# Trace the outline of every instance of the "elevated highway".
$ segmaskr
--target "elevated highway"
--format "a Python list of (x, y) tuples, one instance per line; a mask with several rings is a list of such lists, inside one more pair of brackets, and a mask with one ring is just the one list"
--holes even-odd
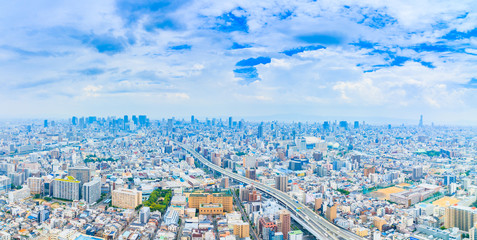
[(279, 201), (291, 212), (293, 218), (318, 239), (326, 240), (330, 239), (339, 240), (363, 240), (365, 239), (351, 232), (341, 228), (331, 223), (322, 217), (318, 215), (307, 206), (297, 201), (293, 200), (290, 196), (283, 192), (267, 185), (252, 180), (243, 176), (222, 168), (214, 164), (205, 158), (193, 149), (186, 145), (178, 142), (174, 142), (179, 146), (192, 155), (204, 165), (211, 169), (235, 180), (246, 184), (250, 184), (261, 191), (265, 192)]

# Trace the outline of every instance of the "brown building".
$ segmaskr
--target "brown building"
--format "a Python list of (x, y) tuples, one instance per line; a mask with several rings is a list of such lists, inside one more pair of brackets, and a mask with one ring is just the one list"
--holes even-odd
[(200, 204), (199, 209), (199, 214), (204, 215), (219, 215), (223, 214), (224, 210), (223, 212), (224, 209), (222, 204)]
[(203, 192), (198, 192), (190, 193), (188, 199), (189, 207), (192, 208), (200, 209), (200, 204), (221, 204), (223, 207), (223, 211), (228, 212), (234, 211), (233, 210), (233, 198), (231, 193), (230, 190), (226, 190), (228, 191), (213, 192), (209, 193)]
[(246, 177), (253, 180), (256, 180), (256, 169), (247, 169), (246, 172)]
[(288, 232), (290, 231), (291, 227), (291, 215), (289, 211), (284, 209), (283, 209), (279, 211), (280, 221), (280, 229), (277, 229), (283, 233), (284, 239), (288, 239)]
[(250, 233), (250, 227), (249, 223), (238, 223), (236, 224), (235, 224), (233, 229), (234, 235), (238, 236), (240, 238), (245, 238), (250, 237), (249, 231)]
[(315, 200), (315, 204), (314, 208), (315, 212), (316, 212), (321, 209), (322, 209), (322, 207), (323, 199), (319, 198), (316, 198)]
[(370, 175), (368, 174), (375, 173), (375, 168), (373, 165), (372, 167), (368, 167), (364, 169), (364, 176), (368, 177)]
[(332, 222), (336, 219), (337, 215), (337, 205), (335, 204), (332, 206), (328, 206), (327, 210), (326, 211), (326, 219), (331, 222)]

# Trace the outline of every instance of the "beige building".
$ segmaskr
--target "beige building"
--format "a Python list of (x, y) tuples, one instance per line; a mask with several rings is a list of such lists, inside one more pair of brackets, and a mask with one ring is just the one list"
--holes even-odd
[(472, 208), (468, 207), (458, 206), (451, 206), (447, 208), (446, 207), (445, 216), (445, 220), (444, 225), (447, 229), (448, 228), (456, 227), (463, 231), (468, 231), (477, 224), (477, 209)]
[(138, 205), (142, 204), (142, 192), (135, 189), (126, 189), (122, 188), (120, 189), (114, 190), (112, 193), (112, 205), (116, 207), (122, 208), (133, 209), (137, 207)]
[(233, 231), (234, 235), (238, 236), (240, 238), (245, 238), (250, 237), (250, 227), (249, 223), (238, 223), (234, 225)]
[(27, 184), (30, 190), (30, 193), (33, 194), (42, 194), (43, 184), (43, 179), (38, 177), (29, 177), (27, 180)]
[(228, 191), (225, 191), (210, 193), (195, 192), (190, 194), (188, 198), (189, 207), (199, 209), (201, 204), (212, 204), (210, 203), (218, 204), (222, 204), (224, 212), (229, 212), (233, 211), (233, 198), (231, 193), (230, 190), (226, 190)]

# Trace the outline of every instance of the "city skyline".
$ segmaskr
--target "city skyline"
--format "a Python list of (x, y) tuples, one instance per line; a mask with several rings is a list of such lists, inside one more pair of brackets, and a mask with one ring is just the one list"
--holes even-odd
[(298, 121), (317, 116), (356, 119), (386, 123), (386, 119), (415, 122), (421, 114), (436, 124), (475, 125), (477, 95), (476, 54), (477, 18), (474, 1), (426, 1), (388, 2), (362, 1), (351, 4), (339, 1), (321, 2), (293, 1), (289, 2), (267, 1), (258, 2), (248, 1), (121, 1), (84, 1), (73, 3), (60, 1), (6, 2), (0, 4), (0, 27), (3, 37), (0, 41), (0, 73), (2, 77), (0, 95), (1, 119), (44, 118), (48, 117), (65, 118), (77, 114), (85, 115), (120, 116), (130, 112), (138, 112), (156, 118), (175, 116), (239, 116), (258, 119), (276, 116)]

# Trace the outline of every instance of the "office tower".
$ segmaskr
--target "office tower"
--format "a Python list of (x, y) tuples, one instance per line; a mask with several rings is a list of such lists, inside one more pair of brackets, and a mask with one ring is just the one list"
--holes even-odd
[(137, 119), (136, 115), (132, 115), (132, 120), (134, 124), (134, 125), (138, 125), (138, 117)]
[(447, 175), (443, 177), (443, 179), (444, 185), (448, 186), (449, 185), (452, 183), (456, 183), (456, 176), (451, 175)]
[(84, 184), (83, 183), (82, 192), (82, 199), (86, 202), (92, 204), (90, 203), (94, 203), (100, 199), (101, 195), (101, 183), (99, 179), (95, 179), (91, 181)]
[(288, 176), (276, 176), (275, 179), (275, 188), (279, 190), (284, 192), (288, 192)]
[(423, 127), (423, 117), (424, 116), (420, 115), (419, 127)]
[(85, 183), (90, 182), (91, 178), (91, 169), (85, 166), (75, 166), (77, 167), (72, 167), (68, 168), (68, 175), (69, 175), (75, 178), (76, 180), (81, 181), (81, 185)]
[(423, 174), (422, 175), (423, 170), (422, 172), (422, 167), (420, 166), (415, 166), (414, 168), (413, 166), (412, 179), (412, 180), (417, 181), (419, 181), (421, 179)]
[(31, 194), (42, 194), (43, 184), (43, 179), (38, 177), (29, 177), (27, 180), (27, 186), (29, 187)]
[(173, 119), (168, 119), (167, 124), (167, 130), (168, 132), (172, 132), (173, 128)]
[(67, 176), (67, 177), (63, 179), (59, 178), (54, 179), (53, 182), (53, 196), (54, 198), (70, 200), (80, 200), (80, 181), (76, 180), (75, 178), (71, 176)]
[(138, 205), (142, 204), (142, 192), (135, 189), (126, 189), (123, 188), (115, 190), (112, 193), (112, 205), (120, 208), (135, 209)]
[(326, 219), (331, 222), (334, 223), (332, 222), (336, 219), (337, 215), (337, 206), (338, 205), (334, 204), (332, 206), (330, 205), (327, 207), (326, 212)]
[(220, 183), (221, 188), (228, 188), (229, 186), (229, 178), (227, 177), (223, 177), (221, 180), (221, 185)]
[(127, 124), (129, 122), (128, 115), (124, 115), (123, 119), (125, 124)]
[(191, 115), (191, 124), (194, 124), (195, 123), (195, 119), (194, 115)]
[(468, 231), (472, 228), (477, 224), (477, 209), (469, 207), (459, 206), (448, 206), (445, 211), (444, 226), (447, 228), (451, 228), (456, 227), (463, 231)]
[(79, 120), (79, 126), (80, 128), (84, 128), (85, 126), (85, 118), (83, 117), (82, 116)]
[(339, 123), (339, 127), (343, 128), (347, 130), (348, 128), (348, 122), (346, 121), (340, 121)]
[(243, 223), (238, 223), (234, 225), (233, 231), (234, 235), (238, 236), (240, 239), (244, 238), (248, 238), (250, 237), (249, 230), (250, 232), (250, 227), (249, 223), (247, 223), (241, 222)]
[(78, 125), (78, 118), (74, 116), (72, 118), (72, 125)]
[(48, 220), (49, 216), (49, 211), (45, 209), (41, 210), (38, 213), (37, 219), (39, 223), (43, 222), (47, 220)]
[(44, 127), (47, 128), (48, 126), (48, 120), (44, 120)]
[(256, 180), (256, 169), (252, 168), (253, 169), (246, 169), (246, 177), (253, 180)]
[(292, 160), (289, 163), (289, 169), (293, 171), (298, 171), (302, 170), (302, 165), (304, 164), (300, 161), (296, 161)]
[(190, 194), (189, 197), (189, 207), (199, 209), (201, 204), (210, 204), (208, 203), (217, 204), (222, 204), (224, 212), (228, 212), (233, 211), (233, 199), (232, 194), (230, 190), (229, 190), (224, 191), (211, 193), (195, 192)]
[(359, 121), (355, 121), (354, 124), (354, 129), (358, 129), (359, 127)]
[(323, 124), (323, 130), (326, 131), (330, 130), (330, 125), (328, 121), (325, 121)]
[(147, 122), (147, 118), (146, 115), (139, 115), (138, 117), (139, 125), (142, 126), (146, 126)]
[(150, 208), (148, 207), (143, 207), (140, 212), (140, 221), (142, 224), (146, 224), (149, 221), (151, 212), (150, 213)]
[(97, 121), (97, 120), (96, 116), (89, 116), (87, 120), (88, 124), (91, 124)]
[(258, 138), (260, 139), (263, 138), (263, 124), (260, 124), (258, 127), (257, 139)]
[(291, 215), (289, 211), (284, 209), (283, 209), (279, 211), (279, 217), (281, 224), (281, 229), (277, 229), (279, 230), (283, 233), (284, 239), (288, 239), (288, 233), (290, 232), (291, 226)]

